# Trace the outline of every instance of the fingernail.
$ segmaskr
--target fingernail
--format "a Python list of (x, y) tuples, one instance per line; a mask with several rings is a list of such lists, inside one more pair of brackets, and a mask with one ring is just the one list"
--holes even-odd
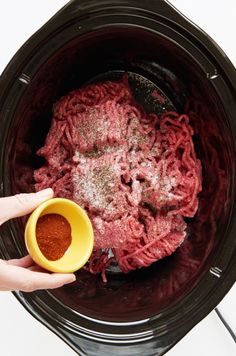
[(47, 189), (42, 190), (36, 193), (39, 198), (41, 198), (52, 197), (53, 195), (53, 190), (51, 188), (47, 188)]
[(76, 281), (76, 277), (73, 273), (70, 277), (70, 280), (69, 278), (66, 284), (68, 284)]

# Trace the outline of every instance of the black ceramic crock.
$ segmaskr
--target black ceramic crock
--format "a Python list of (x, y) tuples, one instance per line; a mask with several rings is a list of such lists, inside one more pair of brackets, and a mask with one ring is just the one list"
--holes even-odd
[[(175, 254), (154, 264), (148, 268), (125, 275), (110, 271), (106, 286), (99, 278), (81, 270), (77, 274), (77, 282), (54, 291), (40, 291), (32, 293), (14, 293), (17, 298), (29, 312), (65, 341), (80, 355), (163, 355), (218, 304), (233, 284), (236, 276), (236, 234), (235, 179), (236, 111), (236, 71), (226, 56), (208, 36), (190, 22), (166, 1), (159, 0), (75, 0), (70, 2), (33, 36), (25, 44), (16, 54), (3, 73), (0, 79), (0, 184), (1, 196), (33, 190), (32, 171), (44, 162), (35, 155), (38, 148), (42, 146), (50, 124), (52, 105), (62, 95), (89, 82), (117, 77), (126, 72), (130, 73), (130, 78), (139, 78), (139, 86), (133, 85), (134, 94), (142, 98), (143, 104), (149, 111), (148, 88), (156, 87), (163, 92), (167, 99), (167, 107), (156, 108), (160, 111), (170, 108), (189, 115), (195, 131), (194, 143), (203, 167), (203, 190), (199, 196), (200, 204), (196, 218), (188, 220), (188, 237)], [(5, 224), (1, 230), (0, 247), (1, 257), (5, 259), (19, 257), (26, 254), (23, 238), (24, 221), (19, 219)]]

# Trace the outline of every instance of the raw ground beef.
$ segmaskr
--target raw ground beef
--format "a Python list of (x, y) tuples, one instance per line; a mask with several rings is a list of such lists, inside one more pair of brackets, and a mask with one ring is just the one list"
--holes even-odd
[(92, 222), (95, 235), (95, 244), (88, 268), (91, 273), (102, 273), (103, 280), (106, 280), (105, 272), (110, 264), (116, 262), (122, 272), (126, 272), (149, 265), (158, 260), (173, 253), (186, 237), (186, 224), (183, 217), (193, 217), (198, 207), (197, 195), (201, 190), (201, 165), (195, 154), (192, 138), (193, 132), (188, 116), (184, 114), (180, 115), (175, 112), (168, 112), (159, 117), (153, 113), (149, 114), (135, 102), (128, 84), (128, 77), (124, 76), (121, 81), (93, 84), (70, 93), (59, 100), (54, 106), (52, 124), (47, 136), (45, 144), (38, 152), (47, 162), (34, 173), (36, 191), (51, 186), (56, 196), (72, 199), (86, 210)]

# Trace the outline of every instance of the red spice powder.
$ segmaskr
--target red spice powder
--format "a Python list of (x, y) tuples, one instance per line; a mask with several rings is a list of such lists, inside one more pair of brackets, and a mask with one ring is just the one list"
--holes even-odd
[(55, 261), (61, 258), (64, 254), (70, 245), (72, 240), (71, 233), (71, 227), (68, 221), (62, 216), (58, 214), (46, 214), (38, 219), (36, 227), (36, 237), (38, 245), (43, 255), (49, 260)]

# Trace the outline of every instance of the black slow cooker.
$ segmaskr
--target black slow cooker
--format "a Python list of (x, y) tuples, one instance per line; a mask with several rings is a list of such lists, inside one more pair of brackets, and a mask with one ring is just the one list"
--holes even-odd
[[(43, 145), (50, 123), (53, 103), (64, 94), (87, 83), (118, 77), (127, 71), (133, 79), (133, 90), (147, 110), (154, 109), (147, 99), (150, 88), (158, 88), (168, 99), (169, 108), (188, 114), (195, 132), (194, 143), (203, 168), (203, 189), (199, 196), (200, 204), (197, 215), (188, 221), (188, 238), (173, 255), (154, 264), (148, 268), (127, 274), (110, 272), (107, 285), (101, 279), (82, 270), (77, 273), (77, 282), (56, 290), (28, 293), (16, 292), (15, 296), (29, 312), (64, 340), (80, 355), (163, 355), (218, 304), (233, 284), (236, 276), (235, 150), (236, 144), (236, 71), (226, 56), (209, 37), (185, 18), (165, 0), (75, 0), (70, 2), (33, 36), (26, 43), (16, 54), (0, 78), (0, 182), (1, 196), (33, 190), (33, 171), (44, 163), (36, 154), (37, 149)], [(2, 258), (17, 258), (26, 254), (23, 236), (24, 218), (6, 223), (1, 230), (0, 249)], [(158, 107), (156, 111), (165, 109)]]

